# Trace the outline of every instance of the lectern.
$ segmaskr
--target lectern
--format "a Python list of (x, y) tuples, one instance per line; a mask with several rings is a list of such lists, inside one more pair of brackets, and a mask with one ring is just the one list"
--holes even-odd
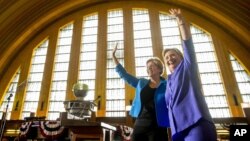
[(83, 139), (103, 141), (112, 141), (112, 137), (115, 130), (116, 132), (116, 127), (106, 123), (102, 122), (97, 122), (84, 120), (76, 119), (72, 119), (72, 117), (69, 118), (69, 117), (68, 113), (64, 112), (62, 113), (61, 114), (61, 125), (68, 129), (71, 141), (76, 141), (79, 139)]
[(92, 101), (87, 101), (83, 98), (87, 95), (88, 87), (86, 84), (77, 83), (73, 86), (73, 90), (75, 97), (76, 95), (76, 100), (64, 101), (64, 105), (66, 112), (61, 113), (61, 125), (65, 127), (66, 128), (68, 128), (71, 141), (75, 141), (79, 139), (97, 140), (102, 141), (111, 141), (113, 132), (116, 131), (116, 127), (106, 123), (100, 122), (96, 122), (95, 120), (91, 120), (91, 115), (93, 115), (95, 105), (97, 105)]

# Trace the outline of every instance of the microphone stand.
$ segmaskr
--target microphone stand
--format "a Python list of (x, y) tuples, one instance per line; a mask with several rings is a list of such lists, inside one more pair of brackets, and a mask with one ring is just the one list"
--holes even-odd
[(5, 114), (3, 112), (3, 118), (2, 116), (3, 123), (1, 127), (1, 135), (0, 133), (1, 137), (0, 135), (0, 141), (2, 141), (3, 133), (4, 135), (4, 130), (6, 122), (7, 113), (9, 105), (10, 100), (13, 95), (11, 92), (9, 96), (7, 99), (7, 103), (6, 107)]

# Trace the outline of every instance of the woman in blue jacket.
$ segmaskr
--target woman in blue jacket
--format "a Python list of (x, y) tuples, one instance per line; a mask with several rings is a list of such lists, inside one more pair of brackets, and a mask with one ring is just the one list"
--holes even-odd
[(116, 65), (116, 70), (120, 77), (130, 85), (136, 89), (135, 97), (134, 98), (130, 112), (130, 115), (136, 119), (134, 124), (134, 128), (132, 136), (132, 141), (167, 141), (168, 139), (167, 128), (169, 127), (168, 112), (166, 107), (165, 96), (164, 96), (166, 88), (166, 81), (162, 76), (164, 69), (163, 64), (159, 58), (154, 57), (149, 59), (146, 63), (149, 79), (141, 78), (137, 78), (130, 74), (126, 72), (126, 71), (117, 59), (115, 54), (117, 49), (117, 44), (113, 51), (113, 60)]

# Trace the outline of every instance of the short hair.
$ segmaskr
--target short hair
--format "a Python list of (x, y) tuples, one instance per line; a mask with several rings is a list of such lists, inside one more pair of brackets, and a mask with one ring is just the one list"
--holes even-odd
[(167, 48), (163, 50), (162, 53), (163, 59), (165, 55), (168, 51), (173, 51), (177, 53), (182, 59), (184, 58), (183, 55), (179, 49), (175, 48)]
[(149, 58), (146, 62), (147, 65), (149, 62), (153, 62), (161, 71), (160, 74), (163, 75), (164, 71), (164, 65), (162, 61), (157, 57), (153, 57)]

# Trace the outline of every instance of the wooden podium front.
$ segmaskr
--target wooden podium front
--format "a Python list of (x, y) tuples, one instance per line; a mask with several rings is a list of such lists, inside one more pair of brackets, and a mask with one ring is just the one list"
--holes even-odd
[(77, 141), (81, 139), (95, 140), (102, 141), (112, 141), (112, 136), (114, 131), (116, 131), (116, 127), (106, 123), (102, 122), (98, 122), (79, 120), (71, 119), (67, 119), (67, 115), (66, 113), (62, 113), (61, 116), (61, 125), (68, 129), (69, 131), (70, 140), (73, 141)]
[(68, 127), (71, 140), (72, 141), (77, 141), (79, 139), (90, 139), (102, 141), (111, 141), (112, 139), (112, 134), (114, 129), (110, 129), (103, 126), (102, 123), (89, 123), (91, 124), (80, 126), (76, 126)]

